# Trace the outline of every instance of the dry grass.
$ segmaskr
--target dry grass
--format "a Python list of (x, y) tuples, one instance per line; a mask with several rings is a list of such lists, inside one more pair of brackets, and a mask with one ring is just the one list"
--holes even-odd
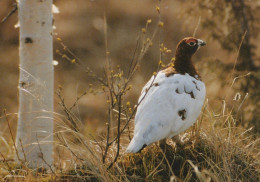
[[(60, 125), (60, 131), (56, 146), (56, 162), (53, 172), (41, 169), (35, 170), (27, 168), (26, 163), (16, 163), (6, 159), (1, 161), (0, 166), (1, 170), (0, 174), (4, 181), (24, 181), (35, 181), (39, 180), (46, 181), (141, 181), (238, 181), (254, 181), (256, 182), (260, 180), (259, 150), (260, 140), (250, 133), (250, 130), (246, 130), (240, 127), (236, 127), (235, 119), (230, 111), (225, 111), (218, 115), (207, 106), (196, 124), (189, 130), (181, 135), (181, 143), (176, 145), (172, 140), (168, 140), (166, 145), (162, 145), (154, 144), (145, 148), (141, 153), (135, 154), (120, 154), (118, 161), (109, 170), (107, 168), (111, 161), (108, 159), (103, 165), (101, 147), (105, 145), (104, 141), (97, 142), (92, 140), (78, 132), (72, 130), (64, 124)], [(116, 152), (116, 144), (110, 150), (108, 154), (112, 160)], [(125, 143), (120, 147), (124, 151)]]

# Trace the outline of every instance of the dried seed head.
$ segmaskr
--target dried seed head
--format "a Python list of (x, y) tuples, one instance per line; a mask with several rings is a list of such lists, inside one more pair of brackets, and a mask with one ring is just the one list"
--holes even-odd
[(241, 94), (238, 92), (237, 92), (234, 97), (233, 100), (235, 101), (239, 101), (241, 97)]
[(156, 6), (156, 10), (159, 14), (160, 12), (160, 7), (158, 6)]
[(161, 65), (163, 64), (162, 60), (160, 60), (158, 64)]
[(164, 26), (164, 22), (160, 21), (158, 24), (158, 26), (162, 28)]

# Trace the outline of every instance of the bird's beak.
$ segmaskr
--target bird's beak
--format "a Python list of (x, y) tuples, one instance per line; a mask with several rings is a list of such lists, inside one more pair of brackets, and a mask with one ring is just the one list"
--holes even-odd
[(206, 44), (206, 42), (202, 41), (204, 40), (198, 39), (198, 45), (201, 46), (205, 46)]

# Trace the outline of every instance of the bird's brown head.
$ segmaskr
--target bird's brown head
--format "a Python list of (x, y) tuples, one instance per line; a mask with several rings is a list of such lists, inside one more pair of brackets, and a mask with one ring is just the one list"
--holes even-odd
[(203, 40), (197, 39), (193, 37), (188, 37), (183, 39), (178, 43), (176, 51), (176, 56), (179, 55), (183, 56), (187, 56), (191, 57), (200, 47), (206, 45), (206, 44)]
[(183, 39), (178, 43), (175, 56), (174, 67), (176, 71), (182, 74), (188, 73), (189, 75), (193, 76), (198, 75), (198, 74), (191, 60), (193, 54), (202, 46), (206, 45), (207, 44), (203, 41), (199, 39), (197, 39), (193, 37), (188, 37)]

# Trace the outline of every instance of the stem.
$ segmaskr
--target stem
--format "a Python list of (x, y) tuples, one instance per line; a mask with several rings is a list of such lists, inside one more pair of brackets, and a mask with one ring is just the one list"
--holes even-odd
[(117, 151), (116, 156), (113, 162), (109, 165), (108, 169), (110, 169), (117, 160), (118, 157), (120, 152), (120, 138), (121, 134), (120, 130), (121, 118), (121, 107), (122, 109), (121, 103), (122, 95), (123, 94), (119, 93), (118, 98), (118, 119), (117, 134), (117, 138), (116, 136), (117, 140)]
[(107, 155), (108, 149), (110, 145), (109, 146), (110, 131), (110, 126), (111, 122), (110, 124), (111, 119), (110, 121), (111, 106), (109, 105), (108, 115), (107, 132), (106, 142), (106, 146), (102, 160), (103, 164), (104, 163)]

